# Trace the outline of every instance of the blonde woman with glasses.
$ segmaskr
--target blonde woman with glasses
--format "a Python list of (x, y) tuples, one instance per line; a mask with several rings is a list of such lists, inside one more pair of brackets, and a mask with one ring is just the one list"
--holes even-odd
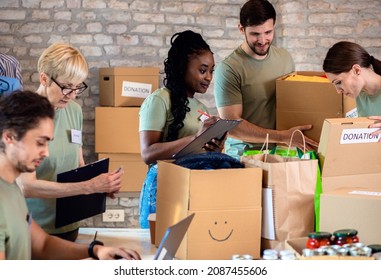
[(75, 223), (59, 228), (55, 228), (56, 198), (82, 194), (101, 193), (107, 193), (112, 197), (121, 189), (121, 172), (114, 171), (102, 174), (90, 180), (76, 183), (56, 183), (57, 174), (85, 165), (82, 149), (82, 134), (83, 120), (82, 109), (75, 99), (83, 93), (88, 87), (85, 81), (88, 75), (88, 66), (86, 60), (79, 50), (65, 43), (55, 43), (47, 48), (38, 59), (38, 70), (40, 84), (36, 92), (40, 95), (46, 97), (55, 109), (54, 128), (54, 136), (49, 145), (49, 155), (33, 173), (24, 173), (18, 178), (18, 182), (26, 197), (29, 210), (38, 224), (48, 233), (72, 241), (76, 240), (78, 235), (79, 223)]

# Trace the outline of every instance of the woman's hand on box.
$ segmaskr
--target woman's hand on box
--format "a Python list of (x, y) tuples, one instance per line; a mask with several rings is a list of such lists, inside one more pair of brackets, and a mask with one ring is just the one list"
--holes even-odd
[[(369, 128), (377, 128), (379, 129), (375, 131), (370, 134), (375, 136), (381, 134), (381, 116), (369, 116), (368, 119), (376, 121), (374, 123), (369, 125)], [(381, 136), (379, 141), (380, 143), (381, 141)]]

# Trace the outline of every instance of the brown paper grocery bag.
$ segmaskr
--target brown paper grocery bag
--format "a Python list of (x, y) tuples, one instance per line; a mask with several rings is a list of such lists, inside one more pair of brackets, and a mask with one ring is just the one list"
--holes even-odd
[(283, 242), (288, 239), (306, 236), (310, 232), (314, 231), (314, 198), (318, 166), (318, 161), (314, 159), (287, 158), (277, 155), (259, 154), (257, 155), (241, 157), (241, 161), (248, 167), (258, 167), (263, 169), (263, 188), (272, 188), (273, 196), (273, 205), (274, 217), (275, 237), (276, 241)]

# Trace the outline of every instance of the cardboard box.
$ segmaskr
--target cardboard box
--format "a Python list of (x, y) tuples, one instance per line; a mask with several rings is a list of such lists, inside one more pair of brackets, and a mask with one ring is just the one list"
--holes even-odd
[(261, 210), (262, 170), (258, 168), (240, 168), (209, 170), (192, 170), (174, 164), (170, 161), (158, 161), (158, 179), (156, 225), (156, 246), (158, 246), (167, 228), (194, 212), (195, 216), (186, 235), (183, 240), (177, 253), (176, 257), (180, 259), (230, 259), (235, 254), (248, 254), (256, 258), (260, 258)]
[(95, 107), (95, 153), (140, 153), (139, 119), (139, 111), (140, 107)]
[(328, 191), (321, 194), (320, 201), (320, 223), (321, 231), (333, 232), (337, 230), (350, 228), (358, 230), (358, 235), (360, 242), (366, 245), (375, 244), (381, 244), (381, 226), (380, 222), (381, 204), (381, 186), (377, 186), (379, 187), (367, 188), (361, 190), (355, 187), (349, 188), (344, 188)]
[(352, 110), (356, 107), (355, 100), (338, 94), (333, 84), (327, 79), (327, 82), (299, 81), (290, 81), (285, 79), (293, 74), (308, 76), (316, 76), (320, 77), (325, 75), (325, 72), (309, 71), (297, 71), (281, 77), (276, 80), (276, 129), (282, 130), (300, 125), (313, 124), (312, 130), (305, 131), (306, 136), (318, 142), (320, 138), (320, 135), (323, 123), (326, 118), (334, 118), (345, 117), (347, 112), (353, 116), (354, 112)]
[(117, 107), (126, 106), (140, 106), (146, 97), (159, 87), (159, 67), (145, 67), (141, 68), (133, 67), (132, 68), (126, 67), (117, 67), (115, 68), (99, 68), (99, 75), (100, 103), (101, 106), (113, 106)]
[(381, 146), (378, 142), (380, 137), (370, 137), (369, 134), (372, 130), (367, 127), (375, 121), (364, 118), (345, 118), (325, 119), (318, 149), (318, 155), (321, 165), (322, 183), (323, 193), (335, 189), (343, 187), (355, 187), (361, 189), (370, 187), (379, 186), (381, 181)]
[(117, 170), (121, 166), (123, 170), (122, 181), (122, 187), (120, 192), (140, 192), (148, 170), (148, 167), (143, 161), (140, 154), (119, 154), (101, 153), (97, 155), (99, 159), (104, 158), (109, 158), (109, 171)]
[(304, 260), (373, 260), (376, 258), (372, 257), (368, 257), (362, 256), (357, 257), (349, 256), (315, 256), (307, 257), (303, 256), (302, 250), (304, 249), (308, 238), (306, 237), (300, 237), (302, 238), (298, 238), (287, 240), (286, 240), (285, 244), (285, 248), (294, 251), (295, 254), (297, 259)]

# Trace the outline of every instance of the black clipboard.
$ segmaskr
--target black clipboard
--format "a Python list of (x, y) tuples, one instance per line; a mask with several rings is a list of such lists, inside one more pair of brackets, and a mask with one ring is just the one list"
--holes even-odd
[[(106, 206), (106, 193), (94, 193), (94, 194), (70, 196), (71, 197), (56, 198), (56, 216), (55, 227), (58, 228), (105, 212)], [(107, 173), (109, 170), (109, 158), (105, 158), (86, 165), (69, 171), (57, 174), (57, 182), (67, 183), (72, 182), (79, 182), (88, 180), (97, 176), (103, 173)]]
[(177, 153), (172, 156), (173, 159), (177, 159), (188, 155), (205, 152), (203, 148), (205, 144), (215, 138), (219, 139), (223, 137), (225, 133), (231, 130), (243, 120), (233, 120), (219, 119), (211, 126), (207, 129), (201, 134)]

